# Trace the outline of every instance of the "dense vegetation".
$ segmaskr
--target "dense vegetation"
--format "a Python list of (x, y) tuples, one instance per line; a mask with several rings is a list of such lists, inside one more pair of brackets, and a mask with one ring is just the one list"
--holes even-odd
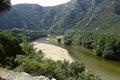
[(44, 59), (44, 57), (41, 51), (35, 52), (37, 51), (33, 48), (33, 44), (31, 44), (29, 40), (25, 37), (23, 37), (23, 41), (19, 46), (19, 43), (17, 39), (6, 33), (2, 31), (0, 33), (0, 61), (1, 67), (12, 68), (18, 71), (24, 71), (32, 75), (45, 75), (47, 77), (52, 78), (56, 78), (58, 80), (100, 80), (99, 77), (95, 76), (92, 74), (85, 71), (85, 67), (83, 63), (77, 61), (70, 63), (67, 61), (62, 61), (64, 62), (58, 61), (56, 62), (48, 59)]
[(2, 12), (9, 9), (10, 7), (10, 0), (0, 0), (0, 12)]
[(15, 38), (8, 34), (2, 31), (0, 31), (0, 66), (6, 67), (7, 65), (8, 67), (11, 66), (11, 68), (15, 66), (14, 63), (14, 59), (15, 59), (17, 54), (22, 54), (22, 49), (19, 45), (20, 42)]
[(70, 63), (67, 61), (58, 61), (56, 62), (48, 59), (44, 59), (44, 57), (41, 51), (35, 52), (35, 50), (30, 42), (25, 39), (24, 38), (25, 42), (24, 40), (22, 44), (21, 43), (22, 48), (25, 53), (25, 55), (17, 55), (17, 57), (15, 61), (19, 63), (19, 66), (15, 69), (19, 71), (24, 71), (30, 74), (35, 75), (45, 75), (45, 76), (50, 78), (54, 78), (58, 80), (99, 80), (99, 77), (95, 76), (94, 75), (87, 72), (85, 72), (85, 67), (83, 63), (77, 61)]
[(93, 31), (94, 32), (90, 31), (75, 30), (72, 30), (68, 31), (65, 35), (64, 39), (64, 43), (67, 45), (71, 45), (72, 44), (82, 46), (93, 50), (97, 56), (99, 56), (103, 57), (107, 59), (117, 60), (120, 61), (120, 35), (116, 34), (108, 33), (101, 33)]
[(59, 31), (74, 28), (81, 29), (79, 28), (93, 30), (105, 31), (116, 32), (116, 33), (120, 31), (120, 14), (119, 16), (120, 10), (120, 0), (71, 0), (70, 2), (65, 4), (53, 7), (43, 7), (36, 4), (25, 4), (13, 5), (10, 11), (4, 14), (0, 15), (0, 28), (3, 29), (19, 28), (29, 29), (33, 30), (41, 30), (41, 29), (53, 31)]
[(31, 41), (42, 37), (47, 37), (47, 31), (43, 30), (36, 31), (34, 30), (28, 30), (22, 29), (14, 28), (12, 29), (6, 30), (7, 32), (11, 34), (11, 35), (15, 37), (21, 41), (22, 41), (22, 36), (28, 36)]
[(119, 14), (120, 16), (120, 4), (118, 5), (116, 5), (115, 10), (116, 14)]

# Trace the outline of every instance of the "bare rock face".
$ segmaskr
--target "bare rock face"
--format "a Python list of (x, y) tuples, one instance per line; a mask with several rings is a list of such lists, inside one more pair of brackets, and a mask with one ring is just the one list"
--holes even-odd
[(0, 69), (0, 80), (51, 80), (49, 79), (44, 76), (32, 76), (24, 72), (16, 72), (8, 70), (2, 69)]

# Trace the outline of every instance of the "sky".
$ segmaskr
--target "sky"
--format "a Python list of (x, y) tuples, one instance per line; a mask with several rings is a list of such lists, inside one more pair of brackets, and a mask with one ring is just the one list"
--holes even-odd
[(71, 0), (11, 0), (12, 5), (18, 4), (25, 3), (38, 4), (42, 6), (53, 6), (65, 3)]

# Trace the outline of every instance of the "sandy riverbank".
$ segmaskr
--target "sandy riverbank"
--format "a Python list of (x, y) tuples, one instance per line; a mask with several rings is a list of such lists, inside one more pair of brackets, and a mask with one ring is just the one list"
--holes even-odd
[(45, 58), (51, 59), (55, 61), (59, 60), (63, 60), (61, 61), (66, 60), (68, 60), (66, 61), (72, 62), (73, 60), (71, 56), (69, 54), (67, 50), (60, 47), (49, 44), (42, 43), (36, 42), (32, 43), (34, 44), (34, 48), (38, 49), (36, 50), (38, 51), (39, 50), (43, 50), (41, 51), (45, 54)]

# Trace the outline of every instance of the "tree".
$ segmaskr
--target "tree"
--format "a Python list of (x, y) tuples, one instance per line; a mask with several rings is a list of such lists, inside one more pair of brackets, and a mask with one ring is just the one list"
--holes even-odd
[(2, 12), (9, 9), (11, 4), (10, 1), (11, 0), (0, 0), (0, 12)]
[(21, 44), (22, 50), (26, 53), (24, 54), (32, 57), (35, 53), (35, 49), (34, 49), (32, 44), (30, 43), (29, 38), (30, 37), (25, 36), (21, 37), (23, 38), (23, 40)]
[(8, 65), (12, 66), (13, 64), (14, 58), (15, 58), (17, 54), (21, 54), (22, 52), (22, 50), (20, 46), (19, 45), (19, 40), (18, 40), (14, 37), (5, 32), (1, 31), (0, 32), (0, 63), (4, 66)]
[(76, 61), (70, 64), (70, 66), (71, 74), (74, 75), (79, 75), (77, 74), (84, 72), (82, 71), (86, 71), (85, 70), (84, 64), (79, 62), (80, 61)]

